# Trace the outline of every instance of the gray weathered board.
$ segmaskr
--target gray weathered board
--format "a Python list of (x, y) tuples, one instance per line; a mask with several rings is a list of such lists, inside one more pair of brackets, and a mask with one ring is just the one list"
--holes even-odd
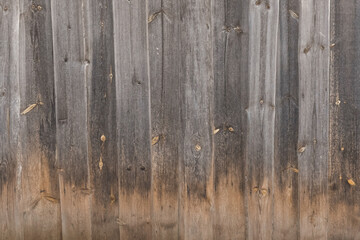
[(0, 0), (0, 240), (23, 239), (252, 239), (360, 239), (360, 0)]

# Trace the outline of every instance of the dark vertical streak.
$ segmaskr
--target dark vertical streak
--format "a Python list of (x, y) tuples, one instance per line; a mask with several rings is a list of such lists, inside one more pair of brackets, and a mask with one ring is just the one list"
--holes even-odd
[(94, 190), (92, 197), (92, 239), (119, 239), (119, 226), (117, 220), (119, 208), (117, 163), (116, 110), (116, 93), (114, 63), (113, 13), (112, 0), (93, 0), (90, 5), (89, 14), (93, 24), (91, 29), (93, 37), (91, 46), (92, 50), (93, 68), (88, 86), (88, 114), (89, 148), (89, 167), (91, 178), (91, 186)]
[(213, 43), (213, 60), (214, 82), (214, 91), (213, 95), (214, 107), (213, 151), (214, 191), (214, 215), (213, 219), (214, 239), (245, 239), (246, 227), (245, 167), (246, 131), (247, 125), (245, 109), (248, 107), (248, 43), (249, 28), (248, 19), (248, 2), (243, 2), (227, 0), (225, 1), (212, 1)]
[(299, 239), (299, 229), (298, 178), (299, 174), (298, 170), (297, 151), (298, 129), (298, 120), (299, 116), (298, 109), (298, 86), (299, 82), (298, 67), (298, 38), (299, 24), (298, 19), (291, 16), (290, 11), (299, 15), (299, 4), (298, 0), (286, 1), (280, 1), (280, 8), (278, 54), (277, 80), (276, 109), (275, 138), (274, 177), (274, 222), (273, 239)]
[[(21, 233), (29, 239), (39, 239), (47, 237), (54, 239), (60, 239), (61, 235), (60, 206), (58, 201), (59, 197), (59, 187), (56, 175), (57, 171), (55, 160), (56, 126), (54, 105), (55, 103), (53, 88), (54, 90), (54, 76), (53, 72), (54, 66), (52, 52), (52, 36), (51, 7), (49, 0), (42, 0), (35, 3), (31, 3), (27, 1), (20, 1), (20, 7), (22, 14), (20, 20), (20, 37), (19, 41), (20, 61), (20, 106), (22, 111), (32, 104), (37, 104), (36, 107), (26, 114), (22, 114), (20, 121), (20, 127), (21, 149), (18, 150), (21, 160), (21, 173), (19, 176), (21, 179), (21, 194), (18, 199), (22, 213), (22, 225)], [(32, 202), (38, 202), (38, 205), (32, 207)], [(56, 201), (48, 201), (49, 198), (56, 199)]]
[[(360, 39), (360, 32), (358, 26), (360, 19), (360, 5), (358, 1), (331, 1), (331, 39), (330, 44), (335, 44), (330, 47), (331, 54), (330, 71), (330, 147), (329, 180), (328, 192), (329, 200), (329, 205), (328, 209), (329, 215), (328, 239), (360, 239), (360, 232), (357, 230), (360, 223), (360, 210), (358, 205), (360, 198), (360, 192), (357, 185), (360, 183), (359, 170), (359, 158), (360, 154), (359, 135), (359, 127), (360, 120), (359, 109), (360, 105), (359, 90), (360, 90), (358, 65), (360, 57), (360, 49), (358, 43)], [(352, 186), (349, 181), (353, 181), (356, 185)]]

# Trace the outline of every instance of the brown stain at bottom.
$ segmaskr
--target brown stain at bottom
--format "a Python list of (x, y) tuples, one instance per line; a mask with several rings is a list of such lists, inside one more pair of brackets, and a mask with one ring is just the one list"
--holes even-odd
[[(46, 192), (37, 194), (35, 199), (24, 196), (21, 203), (28, 203), (22, 207), (22, 225), (26, 239), (57, 239), (56, 228), (54, 224), (59, 217), (58, 201), (61, 200), (63, 222), (62, 227), (62, 239), (90, 239), (95, 236), (91, 236), (90, 205), (92, 193), (91, 189), (86, 189), (81, 186), (77, 187), (65, 182), (60, 173), (60, 189), (61, 195), (60, 200)], [(214, 203), (211, 199), (211, 195), (207, 195), (205, 199), (199, 195), (192, 195), (190, 199), (183, 199), (184, 209), (180, 209), (185, 216), (186, 226), (184, 237), (188, 239), (209, 239), (214, 235), (221, 239), (244, 239), (243, 233), (246, 229), (245, 215), (241, 213), (242, 204), (239, 200), (242, 196), (237, 186), (231, 186), (229, 176), (220, 178), (217, 188), (222, 189), (221, 193), (214, 193)], [(120, 202), (122, 215), (119, 219), (113, 219), (116, 228), (119, 228), (121, 239), (149, 239), (153, 236), (153, 239), (178, 239), (177, 230), (179, 222), (167, 221), (165, 217), (156, 223), (150, 214), (151, 205), (148, 199), (143, 199), (144, 195), (135, 193), (129, 195), (123, 194)], [(322, 233), (315, 230), (322, 225), (328, 224), (328, 239), (360, 239), (358, 228), (360, 224), (360, 206), (343, 202), (339, 203), (332, 203), (327, 207), (327, 212), (323, 209), (313, 213), (306, 211), (300, 214), (299, 222), (282, 228), (276, 235), (276, 239), (289, 239), (290, 231), (297, 231), (297, 225), (301, 220), (313, 225), (313, 231), (301, 236), (305, 239), (314, 239), (323, 237)], [(9, 208), (0, 208), (0, 214), (5, 217), (0, 217), (0, 239), (15, 239), (15, 204)], [(3, 196), (12, 199), (16, 199), (15, 192), (15, 181), (10, 181), (3, 185), (0, 197), (0, 206), (7, 206), (7, 200)], [(291, 190), (283, 188), (280, 193), (283, 198), (279, 197), (279, 192), (274, 191), (275, 204), (279, 210), (282, 205), (297, 201), (292, 194)], [(270, 195), (264, 195), (259, 191), (264, 188), (260, 186), (256, 192), (253, 188), (253, 199), (257, 199), (262, 208), (266, 205), (266, 198)], [(158, 228), (171, 229), (173, 234), (156, 234)], [(260, 218), (250, 220), (251, 224), (258, 226), (263, 224)], [(40, 224), (44, 220), (43, 216), (48, 216), (52, 214), (46, 225)], [(329, 215), (331, 222), (322, 217), (321, 211)], [(323, 195), (312, 196), (312, 201), (316, 201)], [(178, 202), (175, 196), (166, 202)], [(170, 206), (164, 214), (173, 214)], [(234, 217), (244, 221), (244, 225), (238, 221), (233, 221)], [(295, 214), (291, 212), (284, 212), (285, 216)], [(206, 192), (211, 193), (209, 185)], [(157, 209), (162, 208), (157, 205)], [(151, 235), (151, 230), (155, 234)]]
[(117, 221), (120, 227), (120, 239), (133, 239), (135, 240), (139, 239), (147, 239), (151, 238), (152, 232), (151, 210), (151, 206), (150, 191), (141, 193), (136, 189), (130, 193), (125, 192), (127, 191), (120, 191), (119, 198), (119, 217)]
[(244, 239), (246, 232), (246, 213), (244, 191), (243, 193), (241, 179), (238, 179), (234, 176), (228, 175), (220, 178), (216, 186), (216, 190), (214, 196), (215, 198), (214, 203), (215, 207), (214, 219), (214, 223), (215, 239)]
[(75, 186), (68, 182), (65, 182), (63, 174), (59, 174), (60, 194), (61, 213), (62, 219), (62, 239), (91, 239), (91, 192), (87, 188), (83, 188), (80, 186)]
[(59, 199), (59, 190), (55, 167), (49, 167), (53, 161), (49, 160), (48, 156), (52, 157), (46, 152), (46, 149), (38, 150), (42, 148), (36, 145), (32, 146), (29, 143), (27, 155), (24, 151), (20, 162), (17, 164), (21, 164), (21, 175), (18, 175), (16, 180), (20, 185), (16, 195), (17, 202), (19, 206), (17, 218), (21, 223), (20, 236), (23, 236), (27, 239), (61, 239), (61, 226), (60, 221), (61, 217)]
[(16, 239), (16, 233), (15, 218), (14, 214), (16, 206), (16, 205), (15, 201), (10, 201), (16, 199), (15, 192), (15, 183), (14, 179), (10, 180), (9, 178), (7, 182), (2, 184), (0, 194), (0, 239)]
[(352, 204), (350, 205), (346, 203), (341, 203), (334, 206), (329, 207), (329, 213), (328, 219), (330, 219), (328, 229), (328, 239), (360, 239), (360, 233), (359, 229), (360, 223), (360, 206), (357, 204)]
[[(213, 239), (214, 235), (213, 225), (214, 203), (214, 186), (212, 166), (207, 172), (209, 173), (207, 177), (192, 178), (188, 178), (184, 185), (180, 188), (182, 189), (180, 204), (181, 208), (180, 211), (182, 211), (180, 218), (181, 229), (183, 233), (180, 230), (180, 239)], [(188, 172), (186, 167), (185, 166), (185, 176)]]
[(178, 223), (178, 195), (175, 193), (167, 193), (165, 198), (163, 193), (166, 191), (162, 189), (159, 194), (155, 189), (153, 192), (153, 202), (152, 207), (153, 211), (152, 216), (152, 228), (153, 226), (152, 233), (153, 239), (178, 239), (179, 224)]
[(142, 224), (128, 225), (121, 225), (120, 228), (120, 238), (123, 239), (142, 240), (147, 239), (151, 239), (151, 235), (148, 234), (149, 232), (150, 223), (140, 223)]

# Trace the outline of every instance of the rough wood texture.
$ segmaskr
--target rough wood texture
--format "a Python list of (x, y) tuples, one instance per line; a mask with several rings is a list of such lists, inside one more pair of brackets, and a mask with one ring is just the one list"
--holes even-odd
[(279, 4), (278, 0), (273, 1), (255, 2), (251, 2), (249, 10), (249, 105), (247, 109), (248, 126), (247, 131), (247, 163), (248, 185), (248, 239), (267, 239), (272, 235), (273, 215), (273, 192), (274, 144), (275, 118), (276, 75), (277, 65), (277, 51), (279, 11)]
[(54, 60), (56, 103), (57, 147), (56, 151), (59, 170), (60, 197), (62, 221), (62, 234), (64, 239), (91, 239), (91, 217), (90, 202), (94, 191), (91, 187), (90, 180), (89, 145), (88, 118), (89, 112), (88, 87), (90, 83), (91, 71), (93, 59), (91, 46), (92, 36), (89, 26), (91, 26), (88, 15), (90, 13), (89, 8), (89, 2), (68, 0), (64, 1), (60, 1), (52, 0), (52, 13), (54, 53)]
[(299, 89), (298, 56), (299, 18), (299, 0), (283, 0), (279, 2), (279, 36), (277, 58), (277, 66), (276, 101), (275, 107), (276, 107), (274, 154), (274, 186), (273, 190), (274, 198), (274, 211), (273, 239), (299, 239), (299, 215), (298, 180), (299, 174), (298, 170), (297, 147), (298, 136), (299, 102), (298, 93)]
[(91, 175), (91, 188), (93, 191), (91, 203), (91, 227), (93, 239), (118, 239), (120, 234), (118, 220), (119, 209), (117, 167), (117, 149), (116, 126), (116, 99), (114, 53), (113, 22), (113, 9), (111, 0), (91, 0), (89, 7), (89, 18), (92, 22), (92, 39), (90, 48), (92, 49), (92, 67), (91, 77), (88, 86), (88, 103), (89, 149), (89, 164)]
[(300, 23), (299, 36), (299, 137), (298, 144), (299, 188), (300, 232), (300, 239), (327, 239), (327, 171), (329, 143), (329, 126), (328, 122), (329, 112), (329, 53), (330, 49), (329, 38), (329, 26), (330, 0), (319, 0), (306, 1), (304, 0), (300, 2), (300, 12), (299, 19)]
[(244, 239), (246, 232), (246, 205), (245, 182), (245, 170), (246, 164), (245, 160), (247, 124), (246, 110), (248, 106), (248, 65), (249, 23), (248, 19), (249, 9), (249, 3), (245, 1), (224, 0), (226, 1), (214, 1), (213, 10), (213, 33), (214, 41), (213, 45), (214, 61), (214, 167), (214, 218), (213, 222), (215, 239)]
[(180, 30), (181, 34), (180, 39), (180, 48), (188, 51), (182, 51), (181, 55), (180, 82), (184, 85), (181, 87), (182, 101), (181, 111), (182, 115), (184, 140), (182, 174), (183, 183), (181, 200), (183, 214), (181, 219), (184, 223), (181, 238), (188, 239), (213, 239), (213, 233), (212, 221), (213, 197), (213, 132), (214, 128), (213, 123), (213, 102), (212, 98), (214, 77), (213, 76), (212, 33), (211, 8), (211, 1), (207, 0), (195, 1), (187, 0), (181, 2), (180, 21), (181, 19)]
[(19, 236), (18, 232), (20, 232), (21, 226), (19, 219), (20, 213), (18, 209), (16, 190), (20, 190), (21, 186), (17, 180), (17, 169), (19, 158), (18, 150), (20, 149), (18, 145), (19, 135), (20, 104), (19, 97), (19, 47), (18, 43), (19, 39), (19, 2), (1, 0), (0, 3), (0, 91), (0, 239), (14, 239)]
[[(329, 216), (328, 239), (360, 239), (360, 235), (359, 231), (353, 231), (360, 226), (360, 210), (359, 205), (360, 193), (357, 187), (360, 182), (359, 169), (359, 110), (360, 105), (359, 88), (360, 86), (358, 64), (360, 59), (359, 44), (360, 30), (358, 26), (360, 10), (360, 1), (332, 1), (331, 12), (331, 36), (330, 49), (331, 53), (330, 98), (330, 137), (331, 141), (330, 148), (329, 179), (328, 186), (329, 205), (328, 210)], [(356, 185), (352, 186), (348, 180), (352, 180)]]
[(148, 58), (148, 36), (147, 29), (148, 13), (147, 4), (142, 0), (136, 0), (128, 1), (113, 1), (114, 15), (115, 57), (115, 76), (117, 96), (118, 150), (119, 165), (118, 169), (119, 179), (119, 200), (120, 206), (119, 217), (120, 233), (121, 239), (144, 239), (148, 238), (152, 235), (151, 214), (151, 172), (150, 123), (150, 90)]
[(19, 59), (20, 73), (19, 77), (20, 95), (20, 108), (21, 112), (19, 137), (21, 138), (20, 146), (19, 175), (21, 190), (18, 195), (19, 209), (22, 215), (19, 220), (23, 223), (19, 233), (20, 238), (33, 239), (42, 239), (46, 238), (55, 239), (61, 239), (61, 222), (59, 196), (59, 185), (55, 163), (56, 126), (55, 115), (54, 71), (52, 49), (52, 29), (50, 0), (33, 2), (20, 1), (20, 55)]
[(329, 0), (173, 0), (0, 0), (0, 239), (275, 239), (359, 239), (360, 216), (358, 112), (360, 84), (358, 78), (360, 5), (358, 0), (333, 1)]
[(179, 29), (180, 17), (179, 4), (175, 1), (159, 1), (149, 1), (148, 17), (149, 37), (149, 53), (151, 96), (151, 114), (152, 176), (152, 222), (153, 226), (152, 235), (153, 239), (178, 239), (179, 225), (178, 221), (179, 199), (179, 163), (182, 158), (180, 154), (180, 145), (184, 143), (181, 137), (180, 107), (181, 94), (179, 90), (180, 86), (179, 76), (180, 52), (180, 38)]

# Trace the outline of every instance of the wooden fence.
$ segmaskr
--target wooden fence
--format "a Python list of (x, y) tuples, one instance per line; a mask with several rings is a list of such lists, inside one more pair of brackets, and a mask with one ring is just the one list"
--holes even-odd
[(0, 0), (0, 239), (255, 239), (360, 239), (360, 14), (360, 0)]

